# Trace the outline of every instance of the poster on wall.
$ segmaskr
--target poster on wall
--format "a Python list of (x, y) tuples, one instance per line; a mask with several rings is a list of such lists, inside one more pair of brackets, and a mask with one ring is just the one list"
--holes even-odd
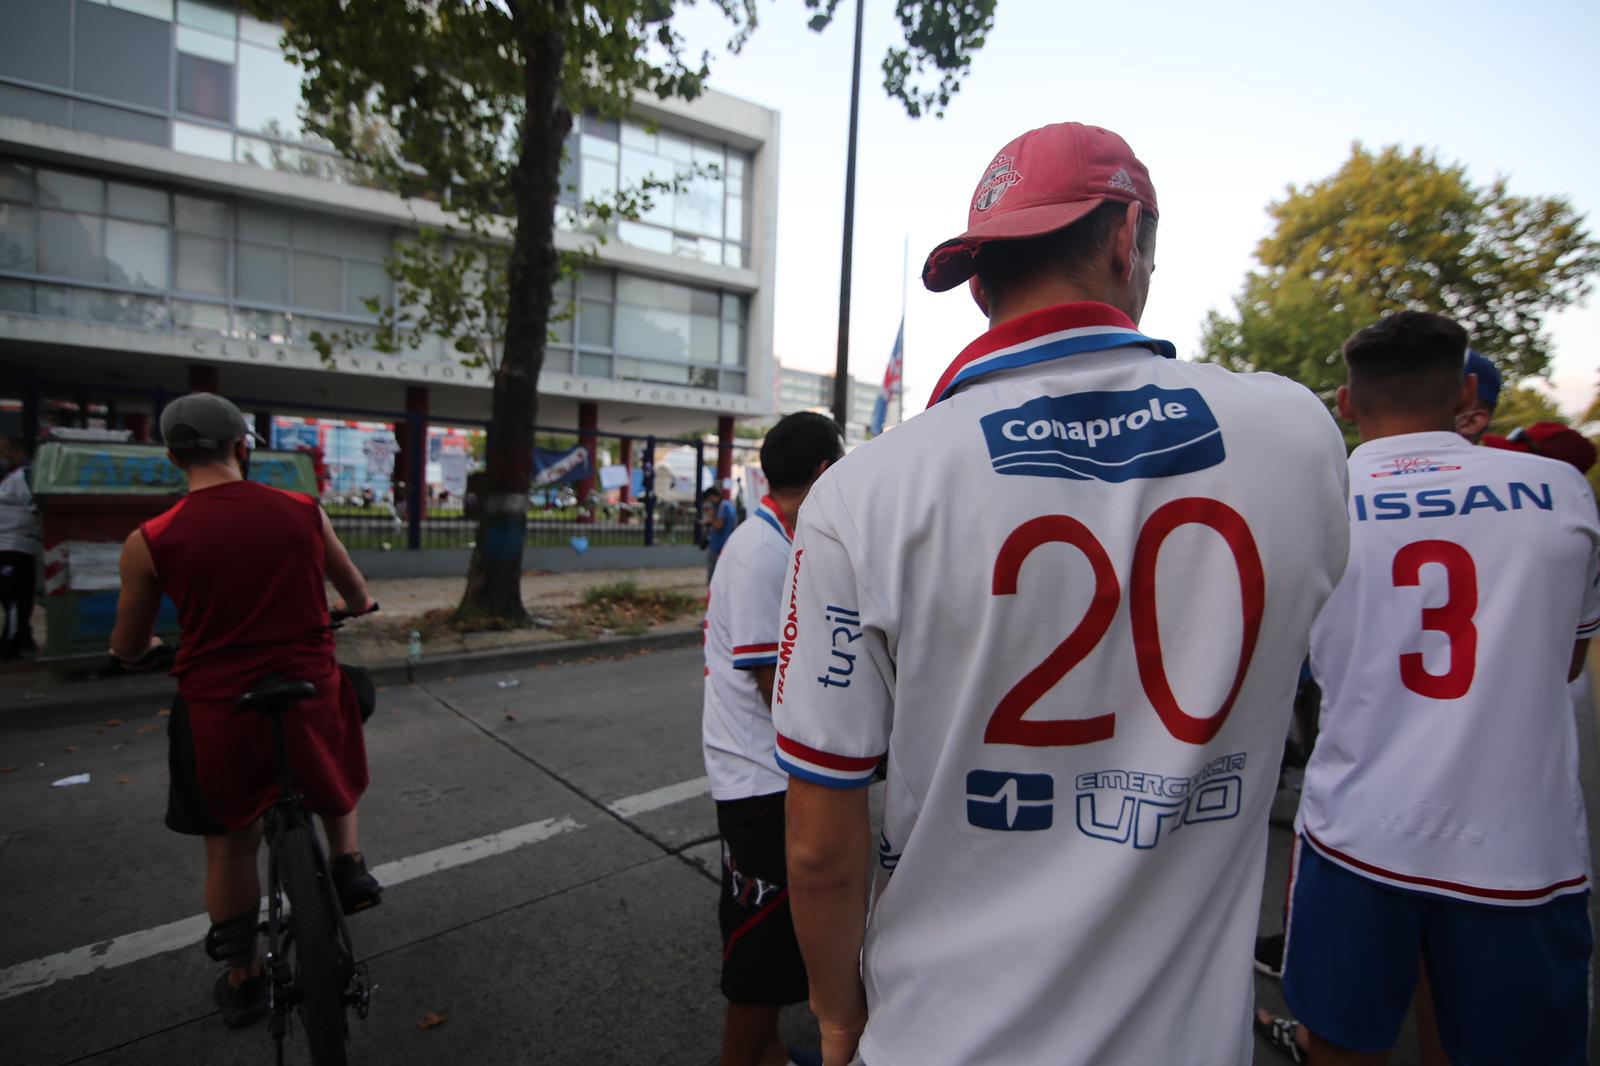
[(575, 483), (586, 479), (591, 476), (592, 467), (587, 449), (580, 446), (565, 452), (538, 448), (534, 449), (534, 462), (536, 473), (532, 487), (541, 488), (563, 483)]
[(463, 498), (467, 492), (468, 458), (466, 451), (456, 450), (442, 450), (439, 455), (441, 488), (452, 497)]
[(394, 473), (395, 459), (399, 449), (397, 441), (391, 436), (375, 436), (366, 439), (361, 446), (367, 461), (367, 478), (372, 479), (392, 480)]

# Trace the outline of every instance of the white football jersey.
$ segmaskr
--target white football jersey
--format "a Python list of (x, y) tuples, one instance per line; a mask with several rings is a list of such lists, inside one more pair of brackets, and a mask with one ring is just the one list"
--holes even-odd
[(1588, 888), (1589, 865), (1575, 722), (1566, 686), (1573, 641), (1600, 628), (1600, 530), (1594, 497), (1583, 477), (1565, 463), (1521, 453), (1475, 447), (1450, 432), (1385, 437), (1362, 445), (1350, 457), (1351, 556), (1348, 571), (1313, 628), (1313, 670), (1324, 692), (1320, 736), (1306, 772), (1297, 825), (1315, 848), (1350, 871), (1399, 887), (1489, 904), (1529, 905)]
[(705, 674), (702, 727), (705, 762), (715, 800), (732, 800), (783, 792), (788, 780), (774, 760), (775, 732), (770, 712), (760, 693), (752, 669), (776, 664), (780, 633), (777, 609), (782, 597), (793, 532), (779, 508), (767, 496), (750, 518), (734, 529), (722, 551), (710, 584), (704, 627)]
[(853, 452), (819, 479), (801, 510), (782, 618), (786, 626), (773, 696), (780, 760), (793, 777), (840, 788), (867, 784), (879, 756), (888, 751), (887, 807), (862, 966), (870, 1011), (861, 1051), (870, 1066), (964, 1064), (1140, 1066), (1177, 1059), (1209, 1065), (1250, 1062), (1251, 959), (1267, 840), (1265, 826), (1311, 621), (1343, 570), (1347, 540), (1342, 437), (1310, 392), (1285, 379), (1172, 360), (1172, 346), (1140, 336), (1124, 315), (1102, 304), (1070, 304), (1007, 323), (979, 338), (945, 374), (930, 410)]

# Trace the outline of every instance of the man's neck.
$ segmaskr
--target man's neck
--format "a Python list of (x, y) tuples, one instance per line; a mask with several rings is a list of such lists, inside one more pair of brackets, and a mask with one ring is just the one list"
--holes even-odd
[(1072, 281), (1050, 279), (1009, 294), (1007, 299), (991, 307), (990, 320), (991, 329), (1004, 323), (1038, 311), (1069, 303), (1092, 302), (1106, 304), (1121, 311), (1137, 324), (1137, 319), (1129, 311), (1119, 293), (1110, 291), (1110, 285), (1098, 286)]
[(1452, 416), (1444, 419), (1411, 417), (1371, 418), (1358, 420), (1357, 426), (1362, 442), (1366, 443), (1385, 438), (1416, 433), (1435, 432), (1455, 433), (1454, 420)]
[(225, 464), (207, 464), (194, 467), (187, 471), (188, 490), (192, 492), (243, 480), (238, 468)]
[(769, 491), (768, 496), (781, 513), (784, 520), (788, 527), (793, 529), (796, 524), (798, 511), (806, 495), (806, 491), (796, 492), (787, 492)]

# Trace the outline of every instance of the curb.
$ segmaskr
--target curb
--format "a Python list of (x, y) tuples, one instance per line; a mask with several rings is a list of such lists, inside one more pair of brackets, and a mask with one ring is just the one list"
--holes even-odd
[[(566, 641), (446, 654), (424, 659), (413, 666), (400, 659), (361, 665), (367, 668), (375, 685), (403, 685), (415, 680), (431, 680), (459, 674), (521, 668), (596, 658), (611, 658), (645, 651), (670, 650), (699, 644), (703, 638), (698, 625), (690, 629), (659, 631), (633, 636), (611, 636), (588, 641)], [(125, 709), (131, 703), (146, 699), (166, 704), (174, 692), (173, 682), (165, 675), (137, 676), (62, 682), (62, 691), (50, 693), (34, 701), (0, 709), (0, 733), (42, 730), (61, 725), (81, 724), (112, 716), (129, 717)]]

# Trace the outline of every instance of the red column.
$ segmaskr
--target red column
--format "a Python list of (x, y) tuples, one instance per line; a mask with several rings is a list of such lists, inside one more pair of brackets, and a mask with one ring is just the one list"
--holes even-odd
[(150, 419), (147, 414), (140, 412), (131, 412), (124, 415), (125, 426), (131, 432), (132, 440), (139, 443), (144, 443), (150, 441)]
[[(587, 451), (590, 474), (575, 486), (580, 508), (590, 497), (597, 487), (597, 438), (598, 410), (595, 402), (580, 402), (578, 408), (579, 445)], [(585, 512), (580, 514), (579, 520), (586, 522), (593, 520), (592, 513)]]
[(194, 392), (203, 392), (216, 393), (220, 392), (218, 367), (196, 364), (190, 364), (189, 369), (189, 391)]
[(718, 420), (717, 482), (726, 493), (731, 492), (732, 483), (734, 420), (732, 416), (721, 416)]

